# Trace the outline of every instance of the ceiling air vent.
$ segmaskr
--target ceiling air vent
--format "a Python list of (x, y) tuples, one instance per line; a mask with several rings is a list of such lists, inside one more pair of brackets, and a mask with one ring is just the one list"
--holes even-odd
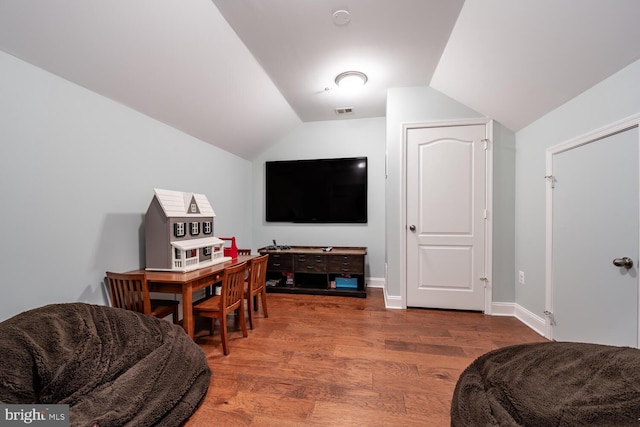
[(339, 107), (341, 108), (336, 108), (335, 111), (337, 115), (349, 114), (353, 113), (353, 107)]

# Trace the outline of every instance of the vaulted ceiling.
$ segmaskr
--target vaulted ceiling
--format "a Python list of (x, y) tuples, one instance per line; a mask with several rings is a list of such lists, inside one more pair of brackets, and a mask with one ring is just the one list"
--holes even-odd
[[(102, 2), (79, 0), (1, 0), (0, 5), (0, 49), (30, 63), (248, 160), (264, 150), (301, 122), (384, 116), (388, 87), (429, 86), (517, 131), (640, 57), (640, 2), (636, 0), (165, 0), (113, 0)], [(361, 91), (346, 93), (335, 86), (334, 76), (349, 69), (367, 73), (369, 80)], [(348, 23), (335, 22), (333, 13), (347, 10)], [(352, 107), (353, 113), (336, 115), (335, 108)]]

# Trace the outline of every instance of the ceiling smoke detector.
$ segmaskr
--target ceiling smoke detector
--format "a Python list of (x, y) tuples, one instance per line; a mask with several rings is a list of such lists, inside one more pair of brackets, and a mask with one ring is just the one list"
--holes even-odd
[(333, 22), (337, 25), (345, 25), (349, 23), (351, 19), (350, 13), (346, 10), (337, 10), (332, 14)]

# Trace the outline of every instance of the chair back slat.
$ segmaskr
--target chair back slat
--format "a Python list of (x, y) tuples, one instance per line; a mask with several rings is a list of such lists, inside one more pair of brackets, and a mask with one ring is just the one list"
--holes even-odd
[(151, 314), (151, 304), (147, 281), (144, 273), (138, 273), (134, 274), (107, 272), (106, 274), (110, 292), (111, 300), (111, 304), (113, 307), (125, 309), (138, 312), (145, 314)]
[(221, 294), (221, 302), (223, 311), (227, 313), (236, 309), (242, 304), (244, 295), (244, 280), (247, 268), (247, 263), (242, 263), (235, 266), (226, 268), (223, 275)]
[(268, 260), (268, 254), (266, 254), (255, 258), (251, 260), (250, 264), (249, 285), (250, 292), (253, 296), (263, 290), (266, 285), (266, 272)]

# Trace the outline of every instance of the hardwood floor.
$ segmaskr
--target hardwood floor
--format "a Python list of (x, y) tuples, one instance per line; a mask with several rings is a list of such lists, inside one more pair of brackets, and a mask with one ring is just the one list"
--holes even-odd
[(255, 329), (249, 331), (249, 337), (244, 339), (239, 331), (230, 332), (230, 355), (223, 357), (219, 333), (195, 340), (205, 351), (212, 370), (212, 381), (204, 402), (187, 423), (186, 427), (233, 426), (448, 426), (450, 398), (460, 373), (478, 356), (490, 350), (511, 344), (546, 341), (515, 318), (487, 316), (477, 313), (417, 309), (385, 310), (382, 289), (369, 289), (367, 299), (341, 297), (276, 294), (268, 294), (269, 319), (263, 318), (261, 310), (257, 316)]

